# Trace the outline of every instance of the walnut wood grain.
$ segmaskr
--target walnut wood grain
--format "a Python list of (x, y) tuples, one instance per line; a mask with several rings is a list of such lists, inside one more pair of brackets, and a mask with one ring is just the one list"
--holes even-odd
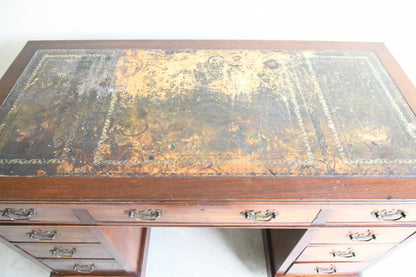
[[(90, 212), (97, 222), (104, 223), (106, 222), (141, 223), (148, 221), (153, 221), (159, 223), (173, 223), (177, 222), (188, 223), (195, 223), (197, 222), (205, 224), (213, 223), (236, 224), (243, 224), (249, 222), (253, 224), (260, 223), (269, 223), (273, 225), (298, 224), (304, 224), (309, 225), (318, 213), (318, 209), (312, 207), (298, 206), (293, 205), (289, 206), (277, 205), (270, 204), (266, 205), (257, 205), (249, 203), (238, 205), (212, 205), (198, 204), (194, 205), (184, 204), (186, 205), (177, 204), (173, 206), (168, 204), (159, 203), (157, 204), (139, 204), (112, 206), (101, 206), (91, 207)], [(152, 220), (144, 220), (134, 217), (130, 217), (125, 212), (131, 210), (144, 211), (148, 211), (149, 209), (159, 211), (164, 214)], [(275, 218), (262, 220), (261, 218), (256, 222), (246, 218), (241, 213), (249, 211), (260, 212), (264, 212), (268, 210), (278, 213)]]
[(40, 261), (46, 265), (50, 267), (55, 271), (73, 274), (77, 272), (73, 270), (74, 265), (78, 264), (87, 265), (94, 265), (95, 270), (94, 268), (93, 272), (100, 274), (107, 272), (123, 272), (123, 270), (119, 264), (114, 260), (102, 260), (86, 259), (88, 260), (80, 259), (81, 260), (73, 259), (60, 260), (54, 259), (44, 259)]
[(16, 209), (14, 210), (27, 209), (25, 210), (34, 209), (34, 214), (28, 219), (14, 219), (13, 215), (5, 217), (6, 216), (1, 216), (2, 212), (0, 212), (0, 223), (14, 223), (27, 224), (46, 223), (55, 224), (59, 223), (64, 224), (76, 224), (80, 223), (77, 217), (73, 214), (71, 210), (64, 206), (63, 206), (58, 209), (51, 209), (51, 206), (46, 205), (26, 204), (16, 204), (18, 205), (10, 204), (0, 204), (0, 211), (4, 211), (7, 209)]
[[(393, 244), (367, 244), (355, 245), (351, 246), (350, 244), (336, 244), (332, 245), (328, 244), (323, 246), (308, 246), (297, 259), (297, 261), (323, 261), (330, 262), (339, 261), (343, 262), (364, 261), (371, 261), (375, 260), (384, 255), (391, 249), (396, 246)], [(349, 250), (353, 251), (356, 254), (352, 257), (347, 258), (340, 256), (334, 256), (330, 253), (333, 251), (347, 251)]]
[(138, 277), (145, 277), (146, 275), (147, 261), (150, 242), (151, 228), (142, 228), (141, 236), (140, 239), (141, 239), (140, 244), (138, 264)]
[[(337, 272), (336, 276), (340, 275), (341, 276), (356, 275), (363, 271), (367, 266), (368, 268), (368, 263), (363, 262), (347, 263), (338, 263), (340, 262), (328, 263), (312, 262), (310, 263), (294, 263), (289, 270), (285, 275), (290, 276), (300, 276), (308, 274), (311, 274), (311, 276), (317, 276), (315, 269), (316, 266), (326, 268), (332, 265), (336, 267)], [(322, 274), (318, 275), (322, 277)]]
[[(416, 231), (415, 227), (381, 227), (362, 226), (360, 227), (352, 227), (330, 228), (321, 228), (317, 230), (310, 242), (310, 243), (315, 244), (331, 243), (332, 244), (351, 244), (352, 246), (356, 244), (378, 244), (382, 243), (393, 244), (397, 244), (402, 242), (409, 237)], [(375, 234), (375, 239), (367, 241), (359, 241), (350, 239), (349, 234), (353, 234), (357, 233), (362, 234), (367, 234), (369, 230)]]
[(84, 243), (97, 243), (98, 241), (96, 237), (85, 227), (67, 227), (45, 226), (41, 226), (37, 227), (33, 226), (29, 227), (11, 226), (6, 226), (0, 225), (0, 234), (9, 241), (14, 242), (38, 242), (40, 241), (29, 237), (29, 233), (33, 231), (37, 231), (41, 230), (43, 232), (47, 231), (52, 232), (56, 231), (58, 234), (55, 239), (49, 240), (39, 240), (42, 242), (73, 243), (71, 242)]
[(112, 259), (113, 257), (110, 252), (106, 251), (106, 250), (102, 245), (98, 244), (79, 244), (47, 243), (34, 243), (22, 243), (15, 245), (19, 248), (25, 251), (33, 256), (37, 258), (45, 259), (52, 258), (60, 258), (51, 254), (51, 250), (56, 248), (61, 249), (68, 249), (70, 250), (75, 249), (76, 251), (72, 258), (80, 258), (87, 259), (85, 258), (94, 259)]
[(125, 271), (139, 272), (139, 261), (144, 258), (140, 257), (141, 252), (140, 248), (146, 247), (141, 244), (149, 242), (145, 240), (142, 237), (143, 232), (142, 228), (138, 227), (124, 226), (125, 227), (107, 226), (101, 226), (100, 229), (111, 244), (111, 248), (113, 249), (112, 253), (117, 253), (121, 256), (119, 260), (124, 260), (130, 269)]
[(259, 201), (276, 200), (383, 200), (387, 202), (397, 200), (416, 200), (416, 177), (347, 177), (332, 178), (310, 177), (264, 177), (242, 178), (238, 177), (204, 178), (163, 177), (157, 178), (150, 177), (130, 178), (111, 178), (101, 177), (93, 178), (71, 177), (42, 177), (38, 178), (26, 177), (0, 177), (0, 183), (3, 199), (8, 201), (21, 200), (53, 200), (57, 201), (64, 200), (82, 201), (119, 200), (154, 200), (158, 201), (169, 200), (254, 200)]

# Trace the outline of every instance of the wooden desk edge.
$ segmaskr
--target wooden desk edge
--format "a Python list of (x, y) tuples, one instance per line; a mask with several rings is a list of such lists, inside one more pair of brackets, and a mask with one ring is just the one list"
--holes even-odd
[(212, 200), (219, 201), (332, 201), (340, 200), (345, 201), (366, 201), (377, 200), (391, 202), (398, 201), (414, 201), (416, 197), (416, 178), (412, 177), (321, 177), (309, 177), (305, 178), (297, 177), (222, 177), (202, 178), (180, 177), (139, 177), (135, 178), (121, 177), (117, 178), (101, 177), (0, 177), (0, 189), (2, 193), (1, 199), (8, 201), (29, 200), (34, 201), (52, 199), (59, 201), (67, 200), (71, 201), (131, 201), (208, 201)]

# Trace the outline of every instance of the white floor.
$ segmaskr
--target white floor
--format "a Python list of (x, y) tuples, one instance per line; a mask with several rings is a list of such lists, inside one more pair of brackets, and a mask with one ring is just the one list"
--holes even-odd
[[(163, 276), (174, 277), (237, 277), (267, 277), (262, 240), (261, 230), (247, 229), (170, 228), (152, 228), (146, 277), (159, 277)], [(398, 251), (394, 252), (364, 273), (362, 277), (415, 276), (412, 264), (414, 250), (416, 249), (416, 238)], [(48, 277), (49, 273), (40, 268), (35, 264), (18, 255), (0, 243), (0, 277)]]
[(4, 245), (0, 243), (0, 276), (3, 277), (29, 277), (27, 276), (34, 277), (45, 277), (49, 276), (49, 273), (27, 259), (14, 252)]
[(261, 230), (247, 229), (242, 230), (234, 229), (190, 229), (176, 228), (167, 230), (156, 228), (152, 229), (149, 252), (149, 257), (146, 277), (175, 276), (188, 277), (227, 277), (237, 276), (242, 277), (267, 277), (261, 233)]

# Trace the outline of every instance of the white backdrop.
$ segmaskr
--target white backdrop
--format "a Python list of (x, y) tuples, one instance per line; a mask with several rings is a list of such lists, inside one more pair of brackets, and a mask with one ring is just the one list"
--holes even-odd
[[(415, 33), (416, 19), (413, 1), (355, 0), (342, 1), (330, 0), (286, 0), (258, 0), (254, 1), (214, 0), (207, 1), (189, 0), (148, 0), (144, 1), (120, 0), (109, 1), (101, 0), (74, 0), (70, 1), (42, 0), (0, 0), (0, 75), (1, 77), (27, 40), (86, 39), (254, 39), (297, 40), (362, 41), (379, 41), (385, 43), (412, 81), (416, 84), (416, 38)], [(391, 256), (369, 271), (364, 276), (414, 276), (410, 251), (416, 250), (416, 242)], [(398, 265), (405, 267), (398, 273)]]
[(303, 0), (258, 0), (254, 1), (238, 0), (211, 0), (207, 1), (189, 0), (115, 0), (111, 1), (101, 0), (12, 0), (0, 0), (0, 76), (4, 73), (4, 67), (9, 65), (27, 40), (62, 39), (242, 39), (328, 40), (365, 41), (384, 41), (388, 47), (412, 80), (416, 80), (416, 40), (415, 36), (416, 18), (414, 11), (415, 6), (414, 1), (356, 0), (341, 1), (331, 0), (317, 0), (313, 1)]

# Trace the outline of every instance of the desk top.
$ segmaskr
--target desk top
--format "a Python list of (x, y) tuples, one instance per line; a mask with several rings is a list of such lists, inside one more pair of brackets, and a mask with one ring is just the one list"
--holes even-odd
[(44, 50), (40, 49), (35, 54), (0, 109), (0, 174), (10, 176), (257, 176), (415, 175), (416, 170), (416, 117), (374, 52), (349, 50), (211, 49), (98, 49)]
[[(401, 73), (382, 44), (344, 43), (300, 43), (280, 42), (223, 42), (181, 42), (144, 42), (136, 44), (95, 43), (88, 46), (82, 42), (69, 44), (37, 42), (26, 45), (26, 61), (9, 92), (0, 109), (0, 176), (132, 177), (260, 177), (413, 176), (416, 172), (416, 118), (412, 109), (414, 88), (406, 78), (394, 78)], [(2, 87), (11, 85), (7, 73)], [(410, 88), (403, 93), (402, 88)]]

